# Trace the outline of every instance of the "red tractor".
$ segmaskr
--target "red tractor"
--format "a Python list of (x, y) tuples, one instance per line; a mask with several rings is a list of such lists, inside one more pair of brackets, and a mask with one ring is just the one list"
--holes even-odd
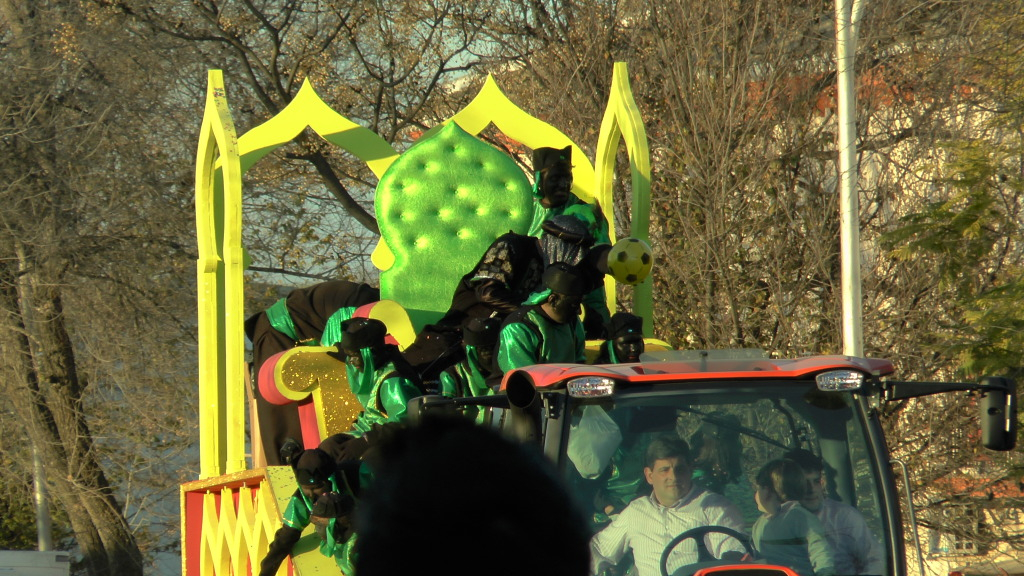
[[(688, 441), (693, 453), (694, 482), (722, 494), (742, 511), (745, 531), (713, 526), (685, 532), (668, 542), (660, 563), (661, 576), (740, 572), (766, 574), (790, 573), (784, 567), (716, 559), (703, 543), (708, 533), (728, 533), (750, 547), (746, 537), (759, 514), (754, 496), (753, 477), (763, 464), (797, 448), (810, 451), (824, 462), (824, 497), (853, 507), (861, 514), (874, 541), (875, 567), (869, 573), (903, 576), (907, 571), (899, 493), (877, 412), (883, 402), (946, 392), (972, 390), (980, 394), (982, 443), (991, 450), (1008, 450), (1014, 447), (1016, 434), (1015, 384), (1008, 379), (988, 378), (979, 384), (906, 382), (884, 379), (894, 371), (890, 361), (842, 356), (819, 356), (788, 360), (770, 359), (754, 351), (669, 351), (646, 355), (642, 363), (611, 365), (537, 365), (510, 372), (502, 382), (501, 395), (483, 398), (445, 399), (427, 396), (419, 400), (421, 410), (476, 404), (492, 406), (490, 424), (525, 442), (536, 442), (557, 466), (598, 532), (629, 501), (651, 490), (642, 477), (642, 447), (655, 435), (671, 432)], [(675, 547), (697, 547), (698, 562), (682, 566), (670, 562)], [(604, 427), (591, 425), (596, 412)]]

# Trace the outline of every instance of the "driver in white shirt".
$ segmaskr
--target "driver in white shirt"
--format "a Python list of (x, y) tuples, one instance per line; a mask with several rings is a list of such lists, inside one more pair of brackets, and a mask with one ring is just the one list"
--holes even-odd
[[(620, 561), (627, 551), (632, 550), (638, 576), (661, 576), (660, 561), (664, 550), (671, 540), (685, 531), (700, 527), (717, 526), (743, 532), (743, 520), (739, 509), (722, 495), (707, 491), (692, 482), (693, 465), (687, 443), (675, 435), (654, 439), (646, 450), (644, 474), (653, 494), (635, 499), (606, 527), (591, 539), (592, 574), (597, 574)], [(744, 547), (737, 539), (718, 533), (711, 533), (703, 537), (707, 548), (717, 559), (738, 560), (744, 556)], [(672, 552), (667, 563), (669, 576), (679, 568), (697, 563), (697, 547), (693, 539), (679, 543)]]

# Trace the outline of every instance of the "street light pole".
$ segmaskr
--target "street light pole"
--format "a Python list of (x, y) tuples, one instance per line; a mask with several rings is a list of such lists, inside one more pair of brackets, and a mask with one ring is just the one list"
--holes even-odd
[(837, 84), (839, 175), (841, 254), (841, 276), (843, 343), (843, 354), (858, 357), (863, 355), (862, 306), (860, 259), (859, 209), (856, 133), (855, 59), (857, 38), (857, 29), (863, 8), (863, 0), (835, 0)]
[(53, 549), (51, 520), (48, 507), (48, 499), (45, 481), (45, 471), (38, 450), (33, 446), (33, 478), (36, 515), (38, 551), (48, 551)]

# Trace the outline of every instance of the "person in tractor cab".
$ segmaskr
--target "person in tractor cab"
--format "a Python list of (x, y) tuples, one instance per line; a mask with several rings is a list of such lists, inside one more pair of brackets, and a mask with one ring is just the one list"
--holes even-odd
[(360, 466), (358, 461), (339, 470), (331, 456), (321, 449), (304, 450), (294, 461), (293, 471), (298, 487), (290, 499), (283, 516), (283, 525), (278, 529), (260, 566), (259, 576), (273, 576), (300, 538), (303, 530), (312, 522), (317, 525), (317, 532), (321, 539), (320, 552), (326, 556), (333, 557), (341, 570), (352, 575), (352, 568), (354, 540), (349, 519), (354, 509), (354, 503), (360, 492)]
[(854, 507), (825, 496), (824, 490), (825, 486), (824, 467), (822, 460), (810, 451), (803, 449), (796, 449), (786, 453), (783, 457), (798, 463), (811, 487), (800, 503), (820, 520), (835, 556), (835, 566), (837, 574), (852, 575), (877, 575), (886, 573), (884, 553), (880, 543), (868, 527), (863, 515)]
[(705, 416), (700, 426), (689, 438), (689, 444), (694, 454), (694, 481), (707, 489), (725, 495), (727, 488), (731, 486), (737, 490), (741, 489), (738, 481), (743, 475), (742, 463), (743, 457), (743, 449), (738, 431), (741, 427), (739, 419), (734, 415), (718, 412), (713, 412)]
[(346, 363), (348, 380), (353, 392), (363, 408), (363, 412), (357, 417), (350, 432), (354, 436), (362, 436), (375, 424), (404, 421), (406, 414), (408, 401), (423, 394), (418, 374), (407, 364), (395, 345), (387, 344), (385, 340), (387, 329), (384, 323), (376, 319), (362, 318), (353, 318), (341, 324), (341, 339), (337, 346)]
[(498, 338), (497, 357), (498, 371), (492, 379), (492, 383), (498, 383), (503, 374), (520, 367), (548, 363), (583, 363), (585, 359), (585, 335), (579, 316), (581, 304), (587, 286), (584, 273), (580, 268), (563, 263), (554, 263), (545, 270), (543, 278), (544, 290), (535, 294), (522, 306), (505, 319)]
[(600, 352), (594, 364), (634, 363), (640, 361), (640, 355), (644, 353), (645, 346), (643, 336), (643, 318), (626, 312), (617, 312), (610, 320), (607, 330), (607, 340), (600, 345)]
[(832, 551), (821, 524), (815, 516), (799, 503), (810, 491), (801, 467), (791, 460), (780, 459), (768, 462), (757, 474), (755, 498), (758, 508), (763, 514), (755, 523), (752, 529), (753, 546), (767, 563), (789, 567), (802, 576), (830, 576), (836, 574)]
[[(713, 526), (727, 528), (740, 532), (744, 529), (741, 511), (725, 497), (708, 491), (694, 484), (692, 480), (693, 467), (688, 444), (675, 434), (654, 438), (647, 447), (644, 462), (644, 477), (652, 489), (651, 494), (634, 499), (609, 525), (591, 538), (592, 574), (599, 574), (616, 564), (631, 550), (638, 576), (660, 576), (660, 559), (667, 545), (677, 536), (691, 529)], [(710, 533), (703, 536), (705, 545), (715, 558), (738, 561), (743, 558), (745, 549), (740, 541), (720, 533)], [(698, 563), (696, 543), (684, 540), (670, 553), (667, 570), (672, 574), (681, 567)]]

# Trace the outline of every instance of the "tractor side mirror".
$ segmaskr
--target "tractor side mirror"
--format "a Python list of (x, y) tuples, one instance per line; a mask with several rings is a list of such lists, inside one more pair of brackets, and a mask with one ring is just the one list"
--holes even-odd
[(1015, 447), (1017, 435), (1016, 385), (1014, 380), (1007, 378), (987, 377), (981, 380), (981, 397), (979, 402), (980, 414), (979, 420), (982, 434), (982, 443), (985, 448), (997, 451), (1009, 451)]

